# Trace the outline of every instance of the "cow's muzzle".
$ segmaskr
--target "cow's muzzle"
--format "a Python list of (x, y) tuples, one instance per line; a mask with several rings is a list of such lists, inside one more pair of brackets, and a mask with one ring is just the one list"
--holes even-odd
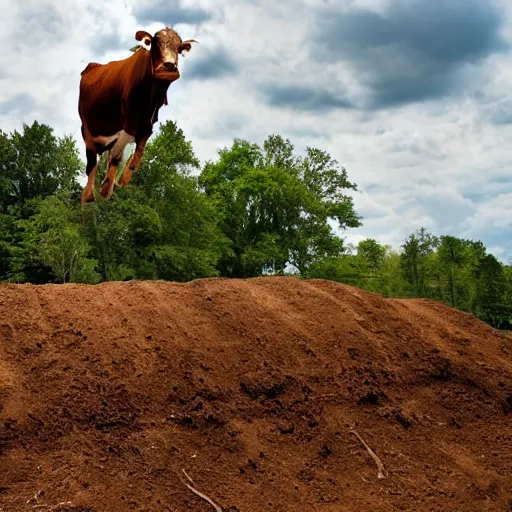
[(157, 67), (155, 71), (156, 78), (160, 79), (173, 81), (177, 80), (180, 76), (177, 66), (171, 62), (164, 62)]

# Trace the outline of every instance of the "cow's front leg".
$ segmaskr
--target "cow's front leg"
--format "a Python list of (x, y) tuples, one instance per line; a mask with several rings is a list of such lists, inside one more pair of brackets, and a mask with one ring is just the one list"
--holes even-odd
[(108, 198), (111, 196), (115, 183), (117, 171), (121, 160), (119, 157), (110, 157), (109, 159), (107, 172), (102, 182), (100, 193), (103, 197)]
[(120, 187), (128, 185), (132, 177), (133, 172), (137, 171), (140, 166), (143, 156), (146, 143), (150, 136), (147, 136), (140, 139), (136, 142), (136, 147), (135, 151), (126, 165), (120, 178), (118, 185)]

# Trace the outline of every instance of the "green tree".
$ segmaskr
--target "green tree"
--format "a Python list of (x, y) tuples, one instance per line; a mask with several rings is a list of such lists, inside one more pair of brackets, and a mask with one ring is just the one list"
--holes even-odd
[(325, 279), (340, 282), (345, 284), (362, 288), (367, 281), (366, 279), (368, 270), (364, 262), (357, 255), (349, 254), (345, 254), (340, 256), (327, 258), (315, 262), (309, 267), (305, 276), (310, 279)]
[(441, 280), (445, 283), (442, 297), (441, 298), (451, 305), (467, 311), (472, 311), (475, 294), (475, 284), (474, 272), (479, 260), (485, 256), (485, 246), (480, 242), (476, 242), (469, 240), (461, 239), (451, 236), (441, 236), (438, 251), (438, 263), (442, 276)]
[(435, 251), (439, 243), (438, 238), (430, 233), (423, 227), (409, 236), (402, 245), (401, 261), (405, 279), (406, 279), (410, 286), (411, 292), (414, 296), (427, 297), (432, 295), (431, 284), (431, 275), (429, 275), (429, 258)]
[(334, 234), (329, 222), (336, 222), (339, 229), (358, 226), (360, 222), (353, 209), (352, 198), (345, 194), (347, 190), (355, 190), (356, 186), (349, 182), (345, 171), (327, 153), (308, 147), (304, 159), (294, 156), (291, 142), (276, 135), (271, 135), (263, 142), (263, 147), (236, 138), (231, 148), (221, 149), (217, 162), (206, 162), (200, 177), (200, 184), (207, 195), (215, 201), (221, 213), (221, 226), (224, 234), (231, 242), (232, 252), (223, 256), (219, 264), (220, 274), (231, 277), (247, 277), (260, 275), (266, 266), (281, 274), (289, 263), (294, 266), (304, 275), (309, 266), (320, 259), (343, 253), (342, 240)]
[(375, 272), (379, 271), (382, 266), (384, 259), (386, 255), (386, 247), (380, 244), (374, 239), (369, 238), (364, 240), (360, 241), (357, 247), (357, 252), (358, 256), (368, 263), (369, 267)]
[(303, 275), (314, 261), (338, 256), (344, 253), (343, 240), (334, 233), (330, 223), (334, 223), (338, 231), (361, 226), (361, 218), (355, 213), (352, 197), (346, 192), (357, 190), (357, 186), (349, 181), (347, 171), (326, 152), (316, 148), (306, 147), (306, 158), (298, 158), (297, 163), (299, 167), (299, 177), (305, 185), (308, 194), (305, 207), (299, 216), (296, 229), (290, 245), (289, 256), (290, 261)]
[(15, 217), (11, 215), (0, 213), (0, 281), (8, 279), (10, 267), (10, 260), (16, 236), (17, 226)]
[(512, 330), (512, 312), (510, 312), (512, 308), (512, 264), (511, 263), (503, 266), (503, 273), (506, 285), (505, 297), (504, 300), (505, 304), (509, 311), (508, 324), (504, 327), (507, 329)]
[(71, 207), (69, 197), (50, 196), (44, 199), (32, 200), (36, 213), (27, 219), (18, 220), (20, 231), (20, 239), (13, 252), (10, 269), (10, 280), (21, 282), (29, 281), (38, 283), (43, 275), (43, 282), (55, 281), (60, 283), (73, 282), (97, 282), (99, 277), (95, 270), (96, 262), (88, 257), (90, 249), (81, 230), (81, 226), (76, 221), (77, 211)]
[(6, 214), (10, 205), (15, 202), (14, 191), (15, 165), (17, 156), (16, 153), (16, 149), (13, 144), (9, 135), (0, 130), (0, 212)]
[(174, 180), (177, 176), (184, 177), (191, 177), (193, 172), (198, 172), (200, 164), (194, 153), (191, 142), (187, 141), (182, 130), (178, 128), (175, 122), (170, 120), (160, 125), (158, 132), (146, 146), (144, 157), (139, 170), (133, 176), (131, 185), (142, 189), (146, 196), (155, 199), (164, 199), (168, 188), (174, 188)]
[(512, 325), (512, 303), (509, 299), (507, 278), (502, 264), (492, 254), (488, 254), (481, 258), (476, 268), (475, 274), (477, 279), (475, 312), (481, 319), (496, 327), (505, 328)]
[(387, 297), (407, 297), (410, 293), (410, 285), (406, 280), (402, 271), (402, 262), (401, 255), (397, 252), (388, 247), (387, 246), (386, 252), (380, 264), (377, 277), (377, 283), (374, 290), (382, 294)]
[(110, 200), (98, 198), (96, 202), (84, 205), (82, 220), (87, 241), (91, 248), (91, 255), (98, 263), (98, 271), (103, 281), (125, 280), (137, 278), (142, 279), (152, 279), (156, 277), (154, 264), (151, 260), (153, 247), (159, 243), (162, 227), (161, 220), (157, 212), (149, 205), (128, 197), (121, 198), (117, 197)]
[(68, 136), (57, 138), (49, 126), (34, 121), (32, 125), (24, 124), (22, 132), (15, 131), (9, 134), (0, 131), (0, 212), (2, 216), (0, 238), (0, 248), (3, 258), (0, 268), (0, 279), (41, 283), (52, 279), (51, 269), (37, 256), (37, 237), (30, 219), (37, 211), (38, 200), (63, 192), (74, 194), (76, 200), (79, 196), (79, 188), (76, 178), (82, 166), (74, 139)]
[(69, 136), (58, 138), (54, 136), (52, 128), (35, 120), (31, 126), (24, 124), (22, 133), (15, 131), (8, 136), (2, 133), (0, 137), (0, 166), (4, 172), (0, 186), (5, 206), (11, 204), (21, 204), (28, 200), (39, 197), (43, 198), (63, 190), (72, 191), (78, 195), (79, 187), (76, 179), (83, 166), (74, 140)]
[(356, 255), (359, 262), (359, 268), (361, 272), (360, 280), (358, 286), (371, 291), (380, 292), (382, 287), (382, 276), (381, 272), (386, 255), (387, 247), (380, 244), (374, 239), (369, 238), (359, 242), (356, 251)]

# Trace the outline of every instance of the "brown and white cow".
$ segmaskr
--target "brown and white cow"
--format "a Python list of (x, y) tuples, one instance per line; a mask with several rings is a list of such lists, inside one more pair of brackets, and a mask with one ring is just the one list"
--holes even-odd
[(94, 201), (94, 186), (98, 160), (98, 156), (108, 150), (108, 166), (100, 191), (101, 195), (108, 198), (112, 193), (118, 169), (126, 143), (135, 142), (135, 151), (124, 169), (118, 185), (125, 186), (129, 183), (133, 172), (139, 168), (147, 141), (152, 134), (154, 124), (158, 119), (158, 112), (162, 105), (167, 103), (167, 91), (171, 83), (179, 79), (178, 56), (185, 51), (190, 51), (193, 40), (182, 41), (181, 37), (171, 28), (166, 27), (152, 35), (145, 31), (138, 31), (135, 35), (135, 40), (143, 42), (129, 58), (104, 64), (90, 63), (81, 73), (78, 108), (82, 124), (81, 130), (86, 147), (86, 171), (88, 181), (82, 193), (82, 203)]

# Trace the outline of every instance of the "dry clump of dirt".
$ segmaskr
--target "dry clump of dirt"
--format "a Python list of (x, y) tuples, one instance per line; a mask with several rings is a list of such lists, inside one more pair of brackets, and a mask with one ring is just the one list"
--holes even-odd
[(512, 337), (494, 330), (468, 315), (428, 300), (391, 300), (334, 282), (274, 277), (245, 280), (208, 279), (183, 284), (141, 281), (95, 285), (0, 285), (0, 511), (112, 512), (117, 511), (213, 511), (214, 507), (187, 487), (183, 469), (198, 489), (226, 512), (267, 511), (512, 511)]

